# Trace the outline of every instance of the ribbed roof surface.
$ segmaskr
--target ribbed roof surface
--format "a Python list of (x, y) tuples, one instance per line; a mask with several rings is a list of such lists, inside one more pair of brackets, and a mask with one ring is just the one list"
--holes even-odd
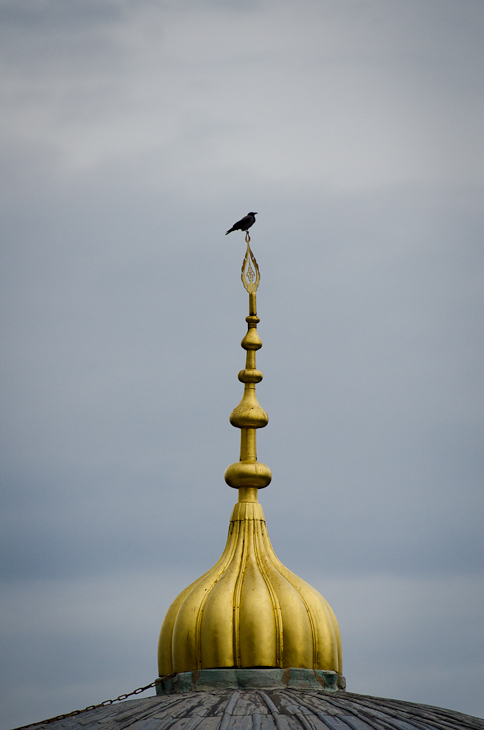
[(331, 693), (323, 691), (291, 690), (223, 690), (210, 692), (193, 692), (126, 701), (106, 708), (102, 708), (46, 725), (39, 724), (37, 729), (56, 730), (168, 730), (269, 730), (434, 730), (467, 729), (484, 730), (484, 720), (449, 710), (418, 704), (343, 692)]

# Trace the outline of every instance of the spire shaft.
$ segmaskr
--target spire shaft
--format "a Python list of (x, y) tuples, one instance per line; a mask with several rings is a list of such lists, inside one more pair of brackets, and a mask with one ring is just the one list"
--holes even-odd
[[(259, 268), (250, 246), (250, 235), (246, 233), (247, 248), (242, 267), (241, 279), (249, 295), (249, 315), (246, 319), (248, 330), (241, 343), (242, 348), (247, 351), (245, 369), (239, 372), (238, 379), (244, 383), (244, 394), (239, 404), (230, 415), (230, 423), (241, 430), (240, 460), (226, 468), (225, 481), (231, 487), (245, 490), (239, 496), (239, 501), (244, 501), (249, 494), (246, 489), (258, 489), (268, 486), (272, 478), (271, 470), (264, 464), (257, 462), (257, 429), (267, 426), (269, 418), (258, 402), (256, 395), (256, 384), (262, 380), (263, 375), (256, 367), (256, 351), (263, 346), (257, 331), (257, 325), (260, 321), (257, 315), (256, 293), (260, 278)], [(252, 490), (249, 502), (253, 500), (254, 494)]]

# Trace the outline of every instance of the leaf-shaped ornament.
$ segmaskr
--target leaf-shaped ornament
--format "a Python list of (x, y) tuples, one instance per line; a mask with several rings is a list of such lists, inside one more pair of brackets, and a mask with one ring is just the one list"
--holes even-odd
[(247, 245), (247, 249), (242, 266), (241, 275), (242, 282), (247, 292), (252, 293), (256, 292), (260, 281), (260, 274), (257, 262), (251, 250), (249, 242)]

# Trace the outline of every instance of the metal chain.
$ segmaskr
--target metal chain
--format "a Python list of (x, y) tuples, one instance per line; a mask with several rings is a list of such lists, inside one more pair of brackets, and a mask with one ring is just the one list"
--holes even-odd
[(69, 713), (62, 714), (45, 720), (16, 728), (13, 730), (24, 730), (35, 726), (47, 724), (81, 714), (85, 712), (104, 707), (109, 706), (116, 702), (126, 700), (128, 697), (139, 694), (149, 689), (154, 687), (170, 677), (174, 676), (174, 673), (158, 678), (150, 684), (146, 686), (138, 688), (129, 693), (122, 694), (115, 699), (106, 700), (98, 704), (91, 705), (81, 710), (76, 710)]

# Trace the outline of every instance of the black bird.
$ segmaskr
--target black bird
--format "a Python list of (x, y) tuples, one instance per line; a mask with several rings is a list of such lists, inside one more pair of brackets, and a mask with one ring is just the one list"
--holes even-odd
[(255, 212), (249, 212), (247, 215), (237, 222), (227, 231), (225, 235), (226, 235), (233, 231), (237, 230), (241, 230), (246, 232), (256, 221), (255, 216), (258, 214)]

